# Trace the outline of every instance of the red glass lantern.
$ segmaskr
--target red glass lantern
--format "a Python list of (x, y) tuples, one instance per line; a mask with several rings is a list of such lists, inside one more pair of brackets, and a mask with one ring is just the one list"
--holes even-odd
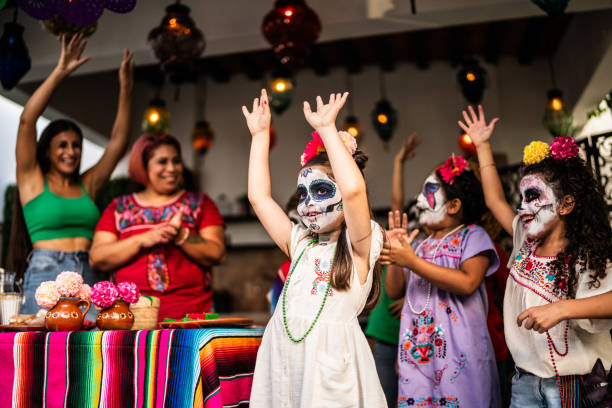
[(469, 157), (473, 156), (476, 152), (476, 148), (471, 138), (467, 133), (463, 132), (462, 131), (458, 139), (458, 144), (463, 153), (468, 157)]
[(320, 34), (321, 26), (319, 19), (316, 13), (306, 5), (304, 0), (277, 0), (275, 4), (275, 8), (265, 16), (262, 26), (262, 32), (267, 41), (272, 44), (274, 52), (281, 63), (287, 66), (294, 67), (302, 65), (310, 53), (310, 46), (316, 41)]

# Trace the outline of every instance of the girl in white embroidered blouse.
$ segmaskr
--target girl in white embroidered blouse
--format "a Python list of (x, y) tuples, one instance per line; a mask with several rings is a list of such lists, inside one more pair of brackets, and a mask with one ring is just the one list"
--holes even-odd
[(464, 122), (458, 122), (476, 144), (486, 204), (506, 231), (513, 237), (514, 249), (508, 266), (511, 270), (504, 299), (504, 328), (506, 340), (517, 367), (513, 382), (511, 407), (579, 407), (586, 393), (577, 391), (581, 383), (580, 376), (588, 373), (600, 358), (606, 368), (612, 364), (612, 341), (609, 331), (612, 327), (612, 235), (602, 186), (595, 178), (590, 168), (578, 155), (579, 148), (571, 137), (558, 137), (549, 145), (543, 142), (533, 142), (525, 147), (520, 185), (521, 201), (517, 214), (506, 201), (500, 178), (496, 170), (489, 141), (498, 117), (487, 124), (482, 107), (478, 106), (478, 115), (471, 106), (463, 112)]

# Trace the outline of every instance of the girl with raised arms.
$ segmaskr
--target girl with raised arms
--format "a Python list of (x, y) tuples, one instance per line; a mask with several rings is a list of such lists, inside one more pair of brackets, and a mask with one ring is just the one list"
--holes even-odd
[(503, 313), (506, 342), (518, 369), (513, 379), (511, 407), (570, 407), (587, 406), (583, 400), (586, 393), (578, 391), (582, 382), (580, 376), (590, 372), (599, 357), (607, 369), (612, 363), (612, 343), (609, 331), (612, 327), (612, 235), (602, 187), (594, 177), (590, 168), (578, 155), (579, 148), (571, 137), (558, 137), (549, 145), (543, 142), (533, 142), (525, 147), (520, 185), (521, 201), (517, 214), (506, 201), (489, 143), (497, 118), (486, 124), (483, 109), (479, 105), (478, 114), (469, 106), (469, 112), (463, 112), (464, 122), (458, 122), (476, 144), (486, 204), (504, 229), (513, 236), (514, 249), (509, 262), (510, 273), (505, 292)]
[(346, 132), (338, 132), (335, 125), (336, 118), (349, 94), (331, 94), (328, 103), (317, 97), (317, 109), (313, 112), (308, 102), (304, 102), (304, 116), (315, 131), (301, 158), (301, 168), (297, 174), (298, 212), (305, 226), (293, 225), (283, 210), (271, 197), (269, 166), (269, 132), (271, 116), (266, 93), (263, 89), (260, 98), (255, 98), (251, 113), (244, 105), (242, 109), (252, 136), (248, 180), (248, 197), (257, 215), (267, 232), (278, 246), (293, 262), (276, 310), (266, 328), (258, 354), (252, 388), (251, 407), (383, 407), (387, 404), (377, 376), (372, 354), (356, 318), (365, 307), (375, 304), (380, 288), (379, 268), (377, 262), (384, 241), (383, 230), (371, 219), (364, 178), (362, 173), (367, 157), (357, 149), (356, 140)]
[(486, 209), (480, 184), (464, 159), (453, 155), (426, 178), (416, 204), (419, 211), (419, 224), (431, 234), (426, 239), (416, 239), (417, 229), (408, 237), (406, 213), (401, 222), (399, 210), (389, 214), (388, 240), (380, 260), (388, 265), (385, 283), (386, 293), (393, 299), (405, 297), (400, 323), (398, 360), (398, 407), (424, 406), (499, 408), (501, 401), (494, 353), (487, 327), (487, 299), (484, 278), (497, 270), (499, 263), (493, 244), (484, 229), (476, 225)]

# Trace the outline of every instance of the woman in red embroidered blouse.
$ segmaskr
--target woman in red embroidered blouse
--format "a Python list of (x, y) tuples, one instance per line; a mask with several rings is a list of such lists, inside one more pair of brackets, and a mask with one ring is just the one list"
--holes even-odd
[(92, 266), (101, 271), (114, 271), (115, 282), (134, 281), (143, 295), (158, 296), (161, 301), (159, 319), (183, 317), (186, 313), (208, 312), (212, 305), (211, 268), (225, 259), (224, 224), (215, 204), (207, 195), (183, 190), (183, 165), (178, 141), (170, 135), (144, 134), (137, 140), (132, 149), (129, 166), (129, 177), (146, 186), (142, 192), (116, 198), (105, 210), (96, 228), (90, 255)]

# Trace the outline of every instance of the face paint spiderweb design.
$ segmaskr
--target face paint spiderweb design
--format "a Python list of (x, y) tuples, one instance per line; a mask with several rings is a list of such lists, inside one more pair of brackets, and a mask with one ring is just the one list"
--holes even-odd
[(531, 174), (524, 177), (520, 183), (521, 203), (518, 209), (518, 214), (525, 229), (528, 236), (532, 238), (540, 238), (548, 232), (558, 217), (557, 212), (557, 198), (551, 186), (538, 175)]
[(435, 225), (441, 222), (446, 214), (446, 200), (442, 189), (441, 184), (436, 175), (432, 173), (432, 174), (428, 176), (424, 183), (422, 193), (417, 198), (417, 207), (420, 212), (419, 217), (419, 223), (423, 225)]
[(297, 211), (306, 227), (315, 232), (320, 232), (325, 231), (331, 225), (335, 224), (342, 215), (343, 210), (342, 203), (342, 198), (335, 182), (324, 172), (318, 169), (306, 168), (300, 174), (298, 178), (298, 183), (297, 192), (299, 200)]

